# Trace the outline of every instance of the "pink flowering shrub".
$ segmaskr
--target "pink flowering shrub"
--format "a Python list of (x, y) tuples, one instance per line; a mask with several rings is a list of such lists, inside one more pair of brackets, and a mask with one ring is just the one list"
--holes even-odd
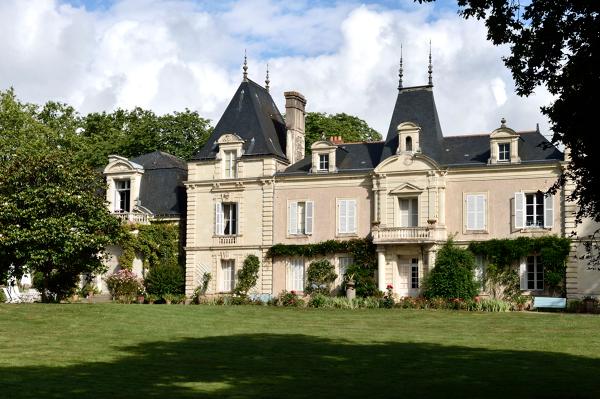
[(144, 293), (143, 283), (141, 278), (131, 271), (127, 269), (122, 269), (105, 278), (107, 285), (112, 297), (120, 302), (127, 303), (131, 303), (136, 299), (137, 295)]

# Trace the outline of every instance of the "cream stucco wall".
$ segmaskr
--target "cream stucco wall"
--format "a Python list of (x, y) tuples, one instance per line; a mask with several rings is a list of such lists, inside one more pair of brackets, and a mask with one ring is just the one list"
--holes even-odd
[[(515, 168), (499, 168), (495, 167), (473, 170), (450, 170), (446, 179), (446, 226), (449, 234), (455, 234), (455, 240), (459, 242), (463, 241), (484, 240), (495, 238), (515, 238), (519, 236), (537, 236), (543, 234), (552, 234), (561, 235), (563, 231), (562, 218), (562, 192), (555, 193), (553, 200), (553, 224), (551, 229), (538, 228), (534, 229), (514, 229), (514, 196), (516, 192), (535, 192), (539, 190), (545, 192), (555, 183), (560, 173), (559, 165), (547, 165), (542, 167), (530, 167), (522, 166)], [(466, 212), (465, 197), (466, 193), (483, 193), (487, 195), (486, 222), (487, 228), (485, 232), (469, 232), (466, 228)]]

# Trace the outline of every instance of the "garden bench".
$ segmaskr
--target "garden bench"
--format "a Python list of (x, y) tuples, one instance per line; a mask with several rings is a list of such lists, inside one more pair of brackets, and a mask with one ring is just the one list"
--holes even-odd
[(548, 297), (534, 297), (533, 308), (537, 309), (542, 308), (562, 309), (566, 308), (566, 298)]

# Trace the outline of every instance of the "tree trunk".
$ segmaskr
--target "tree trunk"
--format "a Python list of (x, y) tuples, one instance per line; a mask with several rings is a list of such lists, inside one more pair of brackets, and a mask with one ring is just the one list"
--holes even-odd
[(44, 303), (48, 303), (49, 301), (48, 295), (49, 279), (49, 274), (48, 272), (44, 272), (43, 285), (43, 289), (41, 295), (43, 304)]

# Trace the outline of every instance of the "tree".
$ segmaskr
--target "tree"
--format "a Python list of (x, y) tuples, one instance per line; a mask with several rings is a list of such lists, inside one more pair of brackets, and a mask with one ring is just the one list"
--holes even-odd
[(332, 284), (338, 276), (335, 272), (334, 266), (326, 259), (322, 259), (311, 262), (308, 268), (306, 278), (307, 279), (305, 291), (310, 294), (318, 293), (323, 294), (330, 294)]
[(18, 276), (26, 271), (41, 277), (43, 302), (62, 299), (72, 292), (80, 275), (97, 273), (103, 271), (102, 255), (106, 246), (115, 242), (122, 232), (120, 221), (110, 214), (103, 198), (105, 186), (102, 176), (89, 167), (75, 161), (70, 152), (48, 148), (47, 151), (28, 152), (18, 151), (7, 160), (0, 161), (0, 251), (4, 256), (1, 274), (6, 274), (8, 265), (12, 264)]
[(437, 255), (434, 268), (430, 272), (425, 281), (423, 295), (427, 298), (431, 298), (440, 297), (448, 299), (471, 299), (478, 293), (477, 284), (474, 278), (475, 259), (473, 255), (469, 250), (460, 248), (455, 246), (452, 240), (448, 240), (440, 250)]
[(235, 294), (243, 296), (247, 295), (251, 288), (255, 286), (258, 280), (260, 267), (260, 262), (257, 256), (253, 255), (248, 255), (244, 261), (242, 269), (238, 271), (238, 280), (234, 290)]
[(357, 117), (343, 113), (333, 115), (325, 113), (314, 112), (310, 112), (306, 114), (305, 126), (306, 132), (306, 151), (310, 154), (310, 146), (315, 142), (321, 140), (323, 136), (327, 137), (336, 136), (342, 136), (343, 140), (347, 142), (376, 141), (381, 140), (382, 135), (373, 129), (363, 120)]
[[(600, 88), (600, 2), (581, 0), (562, 1), (532, 0), (521, 3), (517, 0), (458, 0), (459, 14), (465, 18), (476, 18), (484, 21), (488, 31), (487, 38), (496, 45), (510, 44), (511, 54), (503, 60), (511, 71), (515, 81), (517, 94), (524, 96), (530, 95), (538, 86), (545, 85), (550, 93), (556, 97), (554, 102), (542, 108), (542, 112), (549, 117), (553, 133), (552, 144), (564, 144), (570, 153), (571, 162), (561, 178), (554, 187), (554, 191), (569, 181), (575, 182), (575, 188), (569, 199), (576, 202), (578, 206), (576, 217), (578, 222), (588, 217), (600, 223), (600, 164), (591, 156), (596, 140), (597, 123), (595, 114), (597, 106), (595, 99)], [(416, 0), (420, 2), (430, 2), (436, 0)], [(600, 235), (599, 229), (593, 236)]]

